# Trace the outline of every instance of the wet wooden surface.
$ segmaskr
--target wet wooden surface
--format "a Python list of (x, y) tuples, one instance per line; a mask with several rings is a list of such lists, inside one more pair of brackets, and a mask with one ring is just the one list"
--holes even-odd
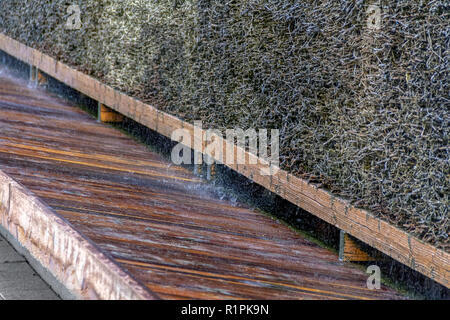
[(0, 74), (0, 169), (28, 188), (117, 262), (121, 267), (162, 299), (389, 299), (402, 298), (395, 291), (384, 287), (379, 291), (366, 289), (367, 273), (351, 264), (339, 262), (337, 254), (312, 243), (282, 224), (242, 204), (221, 200), (212, 187), (185, 169), (174, 165), (168, 160), (139, 144), (119, 131), (97, 121), (76, 107), (42, 91), (26, 87), (25, 83)]

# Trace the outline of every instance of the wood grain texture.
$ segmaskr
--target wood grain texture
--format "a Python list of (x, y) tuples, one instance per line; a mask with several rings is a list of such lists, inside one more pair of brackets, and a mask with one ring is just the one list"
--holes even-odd
[(360, 247), (348, 234), (341, 230), (340, 237), (340, 243), (339, 258), (341, 261), (364, 262), (372, 261), (376, 261), (377, 259), (372, 257), (366, 252), (360, 248)]
[[(348, 201), (335, 197), (325, 190), (316, 187), (297, 177), (282, 170), (271, 176), (261, 175), (261, 169), (267, 167), (262, 159), (258, 159), (258, 165), (248, 164), (242, 165), (226, 164), (231, 168), (287, 200), (339, 228), (380, 251), (445, 286), (450, 288), (450, 254), (418, 239), (397, 227), (375, 216), (368, 211), (353, 207)], [(120, 113), (168, 137), (177, 129), (184, 128), (194, 135), (194, 126), (124, 94), (40, 52), (4, 35), (0, 34), (0, 49), (21, 60), (34, 65), (40, 69), (71, 87), (110, 107)], [(196, 151), (203, 151), (205, 147), (203, 143)], [(256, 157), (244, 151), (246, 158)], [(239, 147), (233, 146), (235, 152)]]
[(98, 115), (99, 121), (109, 123), (115, 123), (122, 122), (124, 117), (124, 116), (119, 113), (118, 113), (104, 105), (100, 103), (99, 102), (98, 111)]
[[(220, 199), (214, 188), (184, 168), (176, 166), (120, 132), (92, 118), (80, 110), (42, 91), (29, 89), (23, 83), (0, 77), (0, 169), (25, 186), (120, 266), (124, 271), (163, 299), (402, 299), (401, 295), (386, 287), (373, 291), (366, 288), (367, 274), (350, 264), (339, 262), (336, 254), (311, 242), (281, 223), (242, 204)], [(53, 238), (54, 225), (36, 225), (38, 232), (32, 232), (34, 241)], [(78, 260), (69, 255), (65, 261), (63, 270), (70, 270)], [(42, 246), (43, 253), (52, 247)]]
[(48, 270), (76, 297), (80, 299), (103, 299), (114, 300), (118, 299), (137, 300), (157, 299), (158, 297), (133, 279), (109, 258), (71, 226), (67, 221), (56, 214), (35, 196), (10, 177), (0, 170), (0, 225), (6, 229), (24, 248)]

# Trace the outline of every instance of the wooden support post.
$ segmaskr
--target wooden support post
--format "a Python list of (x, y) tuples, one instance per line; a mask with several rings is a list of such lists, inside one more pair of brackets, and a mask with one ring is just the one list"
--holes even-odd
[(100, 103), (98, 103), (98, 120), (101, 122), (111, 123), (115, 123), (122, 122), (123, 120), (123, 115), (120, 114)]
[(48, 81), (43, 72), (42, 72), (36, 67), (32, 65), (30, 65), (30, 81), (34, 86), (41, 85), (46, 85)]
[(36, 68), (36, 74), (37, 72), (36, 80), (38, 85), (42, 85), (43, 86), (47, 85), (48, 80), (47, 79), (44, 74), (40, 70)]
[(372, 257), (361, 249), (357, 242), (350, 237), (347, 233), (342, 230), (340, 232), (339, 259), (341, 261), (366, 262), (369, 261), (376, 261), (377, 259)]

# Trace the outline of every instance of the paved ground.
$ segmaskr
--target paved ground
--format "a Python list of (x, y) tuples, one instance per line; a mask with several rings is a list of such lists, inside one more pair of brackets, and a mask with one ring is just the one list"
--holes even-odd
[(0, 234), (0, 300), (57, 300), (59, 298), (31, 267), (25, 259), (25, 258), (15, 251), (13, 247)]

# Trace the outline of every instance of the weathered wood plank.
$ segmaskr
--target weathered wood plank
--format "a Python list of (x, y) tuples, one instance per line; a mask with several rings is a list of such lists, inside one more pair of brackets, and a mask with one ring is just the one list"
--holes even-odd
[(157, 297), (139, 284), (84, 238), (63, 219), (54, 213), (32, 194), (0, 170), (0, 224), (13, 235), (18, 242), (24, 247), (70, 291), (77, 297), (85, 299), (153, 299)]

